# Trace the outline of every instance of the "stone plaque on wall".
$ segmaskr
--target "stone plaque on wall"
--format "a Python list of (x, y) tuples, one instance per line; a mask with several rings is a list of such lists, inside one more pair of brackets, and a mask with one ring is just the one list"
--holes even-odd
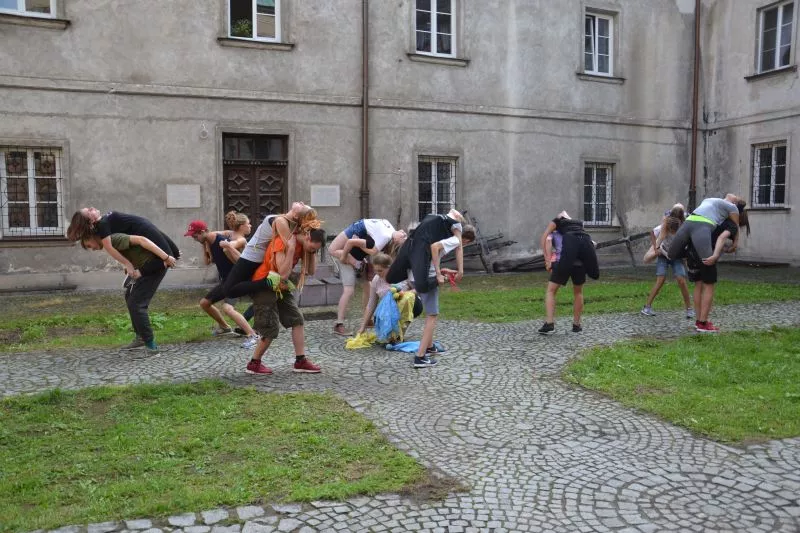
[(189, 185), (167, 184), (166, 186), (167, 208), (201, 208), (201, 192), (200, 185)]
[(311, 195), (310, 202), (312, 207), (337, 207), (341, 205), (340, 200), (340, 185), (311, 185)]

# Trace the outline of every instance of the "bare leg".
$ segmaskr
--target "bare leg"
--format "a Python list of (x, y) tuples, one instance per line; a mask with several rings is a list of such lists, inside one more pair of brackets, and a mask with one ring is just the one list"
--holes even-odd
[(546, 317), (546, 323), (553, 323), (554, 321), (556, 302), (556, 294), (560, 287), (560, 285), (556, 283), (552, 282), (548, 282), (545, 299)]
[(702, 293), (702, 300), (700, 310), (699, 319), (702, 323), (707, 321), (712, 307), (714, 294), (715, 284), (703, 284)]
[(208, 299), (204, 298), (200, 302), (200, 306), (211, 318), (215, 320), (220, 327), (228, 329), (229, 327), (222, 314)]
[[(703, 300), (702, 291), (703, 283), (699, 281), (695, 283), (694, 291), (694, 301), (696, 312), (699, 313), (701, 308), (703, 304)], [(697, 317), (697, 321), (700, 321), (700, 316), (698, 313)]]
[(270, 345), (272, 341), (272, 339), (262, 337), (259, 341), (255, 348), (254, 354), (252, 358), (253, 360), (260, 361)]
[(426, 318), (425, 323), (418, 350), (417, 357), (421, 358), (425, 357), (427, 348), (432, 345), (438, 315), (427, 315)]
[(573, 324), (577, 325), (581, 325), (581, 318), (584, 305), (584, 301), (582, 289), (584, 285), (573, 285), (574, 300), (573, 309)]
[(665, 276), (657, 276), (656, 281), (649, 294), (646, 303), (646, 307), (651, 307), (652, 303), (662, 288), (665, 281)]
[(299, 325), (291, 328), (291, 333), (292, 341), (294, 348), (295, 352), (295, 356), (300, 356), (305, 355), (304, 334), (304, 325)]
[(239, 313), (232, 305), (225, 303), (222, 307), (223, 311), (237, 324), (237, 326), (243, 330), (247, 336), (252, 336), (256, 334), (242, 314)]
[(349, 302), (352, 297), (354, 293), (355, 287), (353, 286), (343, 286), (343, 291), (338, 303), (337, 316), (337, 323), (343, 323), (345, 319), (347, 309)]
[(691, 308), (691, 302), (687, 284), (685, 277), (677, 277), (676, 280), (682, 295), (686, 309)]

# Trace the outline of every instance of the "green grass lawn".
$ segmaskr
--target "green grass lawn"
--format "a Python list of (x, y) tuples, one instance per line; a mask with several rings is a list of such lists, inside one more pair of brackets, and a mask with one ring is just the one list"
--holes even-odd
[(79, 523), (158, 516), (247, 503), (347, 498), (353, 495), (405, 490), (427, 482), (427, 474), (419, 464), (390, 445), (371, 423), (330, 394), (263, 394), (250, 389), (235, 389), (216, 381), (185, 385), (148, 385), (119, 388), (102, 387), (73, 392), (54, 391), (36, 396), (16, 397), (0, 401), (0, 531), (27, 531)]
[[(133, 337), (121, 290), (98, 293), (65, 293), (22, 295), (6, 295), (0, 299), (0, 353), (88, 347), (116, 347), (128, 343)], [(538, 272), (512, 275), (474, 275), (465, 277), (458, 292), (446, 288), (442, 290), (440, 307), (442, 319), (493, 322), (507, 322), (543, 318), (547, 273)], [(150, 305), (151, 317), (158, 342), (163, 344), (212, 340), (209, 333), (213, 323), (197, 304), (207, 290), (161, 290)], [(741, 268), (723, 267), (715, 299), (715, 305), (800, 299), (799, 269), (745, 270)], [(599, 282), (589, 281), (585, 287), (585, 315), (639, 311), (654, 281), (654, 270), (640, 269), (605, 270)], [(668, 282), (654, 303), (654, 310), (679, 309), (683, 305), (676, 283)], [(571, 315), (572, 290), (569, 286), (559, 291), (557, 315)], [(361, 289), (360, 285), (351, 303), (348, 316), (354, 325), (361, 318)]]
[(599, 391), (627, 406), (643, 409), (671, 422), (716, 440), (738, 443), (800, 436), (800, 328), (776, 328), (766, 332), (738, 332), (715, 335), (696, 335), (673, 341), (639, 340), (592, 349), (568, 365), (564, 372), (565, 379), (587, 388)]

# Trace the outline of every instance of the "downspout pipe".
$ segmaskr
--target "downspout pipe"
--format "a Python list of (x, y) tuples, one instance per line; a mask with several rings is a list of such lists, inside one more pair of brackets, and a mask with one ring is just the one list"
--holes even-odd
[(695, 0), (695, 22), (694, 57), (693, 88), (692, 111), (691, 138), (691, 161), (689, 195), (688, 210), (693, 210), (697, 204), (696, 184), (697, 178), (697, 154), (698, 122), (699, 92), (700, 62), (700, 40), (701, 0)]
[(368, 0), (362, 0), (362, 133), (361, 176), (361, 187), (359, 196), (360, 200), (361, 218), (369, 218), (369, 198), (370, 194), (369, 187), (368, 161), (369, 145), (369, 104), (369, 39)]

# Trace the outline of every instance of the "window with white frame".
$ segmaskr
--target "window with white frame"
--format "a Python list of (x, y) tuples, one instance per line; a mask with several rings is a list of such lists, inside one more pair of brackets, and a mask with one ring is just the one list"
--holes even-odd
[(450, 57), (455, 57), (456, 52), (455, 15), (455, 8), (456, 0), (416, 0), (415, 16), (416, 53)]
[(418, 216), (420, 220), (428, 214), (445, 214), (455, 207), (457, 158), (420, 156), (418, 160)]
[(56, 13), (56, 0), (0, 0), (0, 13), (9, 13), (40, 17), (55, 17)]
[(584, 72), (589, 74), (613, 76), (613, 40), (614, 36), (613, 21), (613, 16), (604, 14), (586, 12), (584, 22)]
[(787, 146), (786, 142), (776, 142), (776, 143), (753, 145), (753, 192), (752, 203), (753, 207), (784, 207), (786, 203), (786, 168)]
[(280, 16), (281, 0), (228, 0), (229, 37), (274, 42), (280, 42)]
[(605, 163), (586, 163), (584, 170), (584, 220), (587, 225), (612, 225), (613, 174), (613, 165)]
[(759, 35), (758, 58), (758, 72), (766, 72), (790, 65), (793, 13), (794, 1), (788, 1), (759, 10)]
[(8, 146), (0, 146), (0, 237), (54, 237), (63, 236), (62, 163), (62, 152), (60, 148), (40, 147)]

